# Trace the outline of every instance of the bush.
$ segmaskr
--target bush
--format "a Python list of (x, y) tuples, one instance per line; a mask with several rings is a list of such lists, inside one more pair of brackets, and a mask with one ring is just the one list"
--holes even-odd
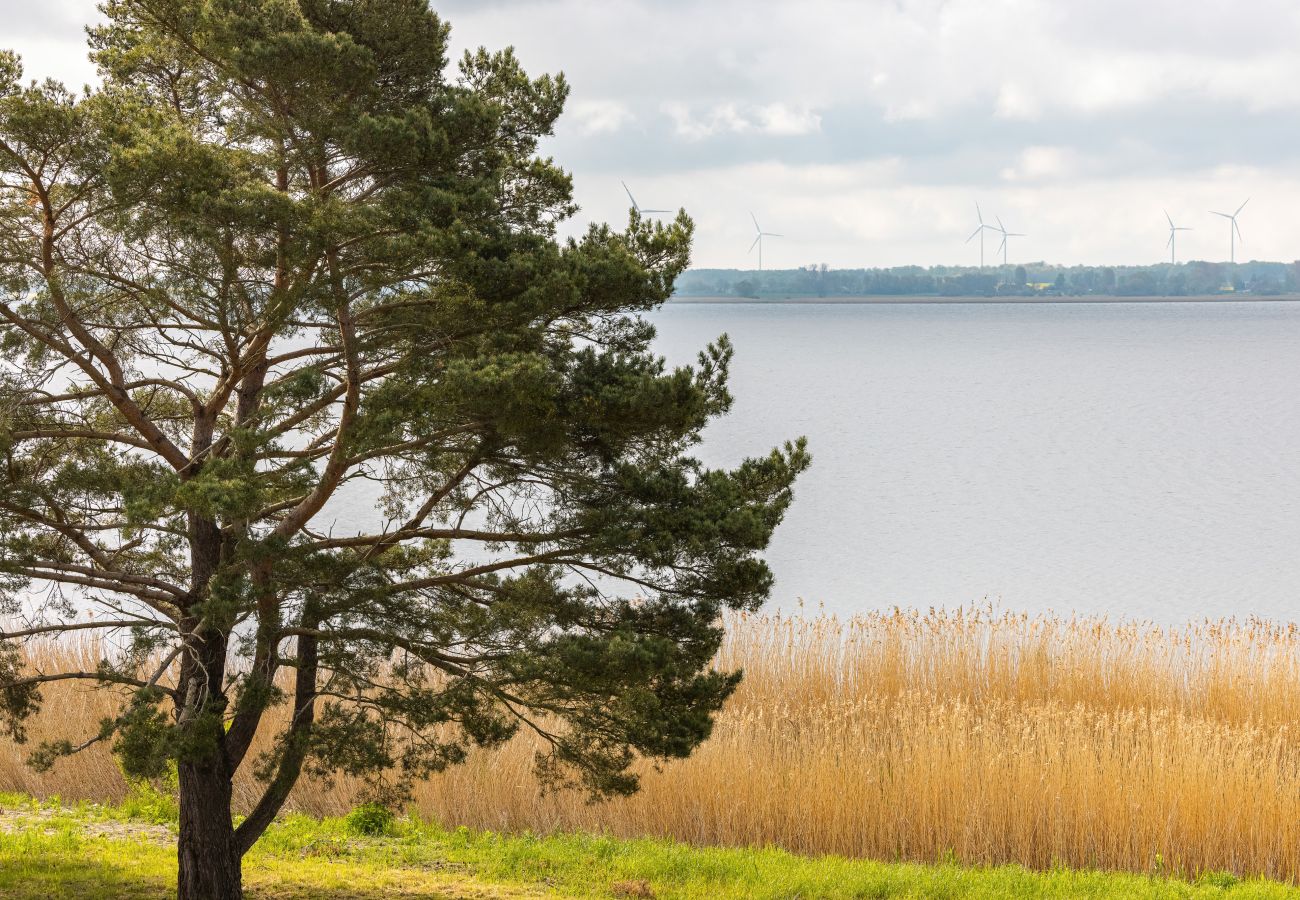
[(344, 825), (350, 833), (363, 836), (380, 836), (392, 834), (396, 823), (396, 817), (388, 807), (378, 803), (371, 802), (359, 805), (350, 811), (344, 819)]
[(128, 819), (140, 820), (155, 824), (176, 824), (179, 820), (179, 787), (177, 766), (174, 761), (169, 761), (161, 778), (151, 779), (129, 775), (119, 758), (118, 763), (128, 784), (128, 793), (120, 808), (120, 813)]
[(165, 789), (161, 789), (149, 780), (139, 779), (130, 781), (127, 796), (120, 808), (123, 815), (130, 819), (141, 820), (156, 824), (176, 824), (179, 820), (179, 803), (175, 792)]
[(1223, 871), (1210, 871), (1201, 874), (1196, 880), (1197, 885), (1207, 885), (1227, 889), (1232, 888), (1241, 881), (1238, 877), (1229, 872)]

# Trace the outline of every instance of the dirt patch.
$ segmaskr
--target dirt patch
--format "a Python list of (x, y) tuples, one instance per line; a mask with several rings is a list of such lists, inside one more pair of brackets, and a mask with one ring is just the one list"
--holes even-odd
[(170, 846), (176, 843), (176, 834), (169, 826), (135, 822), (94, 818), (93, 813), (87, 817), (72, 817), (63, 809), (30, 806), (8, 809), (0, 808), (0, 833), (12, 834), (34, 831), (50, 837), (70, 827), (84, 837), (123, 841), (138, 841), (161, 846)]

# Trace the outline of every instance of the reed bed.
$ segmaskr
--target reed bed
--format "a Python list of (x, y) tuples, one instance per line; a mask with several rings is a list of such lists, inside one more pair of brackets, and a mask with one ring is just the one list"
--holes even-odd
[[(985, 610), (878, 613), (842, 620), (829, 616), (734, 616), (718, 663), (747, 673), (711, 738), (692, 758), (645, 772), (642, 792), (631, 798), (594, 805), (573, 793), (544, 794), (530, 775), (534, 745), (523, 737), (419, 786), (414, 806), (447, 824), (516, 831), (589, 830), (621, 836), (670, 836), (697, 844), (744, 846), (775, 844), (797, 852), (925, 861), (946, 858), (972, 864), (1017, 862), (1033, 868), (1063, 866), (1195, 874), (1214, 869), (1300, 882), (1300, 628), (1252, 619), (1164, 627), (1149, 623), (1009, 614)], [(97, 747), (42, 776), (22, 766), (22, 750), (0, 741), (0, 789), (108, 800), (118, 799), (126, 789), (108, 752)], [(59, 685), (32, 737), (91, 732), (112, 705), (110, 695)], [(295, 808), (316, 814), (339, 814), (353, 801), (355, 784), (302, 782), (291, 800)], [(93, 663), (96, 647), (49, 645), (35, 655), (82, 653)], [(236, 795), (247, 804), (256, 786), (241, 780)], [(61, 661), (32, 659), (44, 668)]]

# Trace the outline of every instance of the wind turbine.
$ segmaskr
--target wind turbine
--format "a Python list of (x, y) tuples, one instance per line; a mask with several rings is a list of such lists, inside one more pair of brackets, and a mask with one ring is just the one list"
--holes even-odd
[(752, 252), (757, 245), (758, 251), (758, 269), (762, 272), (762, 241), (764, 237), (783, 237), (783, 235), (774, 233), (764, 232), (751, 211), (751, 219), (753, 220), (756, 230), (756, 236), (755, 240), (751, 245), (748, 252)]
[(653, 209), (642, 209), (637, 202), (625, 182), (621, 182), (632, 204), (632, 206), (640, 216), (644, 216), (648, 214), (669, 214), (671, 210)]
[(1249, 197), (1233, 214), (1221, 213), (1223, 212), (1209, 211), (1213, 214), (1229, 219), (1230, 223), (1230, 262), (1235, 263), (1235, 240), (1241, 237), (1241, 233), (1237, 222), (1237, 218), (1249, 201)]
[(976, 203), (977, 213), (979, 224), (976, 230), (970, 236), (965, 243), (969, 243), (977, 234), (980, 238), (980, 269), (984, 268), (985, 263), (984, 244), (984, 231), (989, 230), (998, 231), (991, 226), (985, 224), (982, 218), (982, 213), (978, 203)]
[(1013, 237), (1028, 236), (1023, 233), (1018, 233), (1008, 232), (1005, 228), (999, 217), (995, 217), (998, 223), (998, 227), (996, 230), (1000, 232), (1002, 236), (1002, 240), (999, 247), (1003, 255), (1003, 266), (1007, 265), (1007, 254), (1008, 238)]
[(1190, 227), (1182, 227), (1176, 226), (1166, 210), (1164, 212), (1169, 223), (1170, 235), (1167, 243), (1167, 247), (1171, 252), (1171, 264), (1176, 264), (1176, 231), (1194, 230)]

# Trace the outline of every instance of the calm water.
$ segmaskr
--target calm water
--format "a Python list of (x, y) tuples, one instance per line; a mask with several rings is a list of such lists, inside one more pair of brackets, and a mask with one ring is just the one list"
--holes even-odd
[(785, 305), (672, 304), (655, 314), (660, 350), (671, 362), (689, 363), (702, 345), (725, 330), (736, 344), (733, 412), (708, 430), (701, 454), (710, 464), (728, 464), (801, 433), (809, 438), (814, 461), (768, 554), (778, 578), (772, 604), (789, 608), (800, 598), (842, 613), (889, 606), (960, 606), (990, 601), (1009, 609), (1099, 612), (1168, 620), (1229, 615), (1300, 619), (1300, 303), (1153, 304)]

